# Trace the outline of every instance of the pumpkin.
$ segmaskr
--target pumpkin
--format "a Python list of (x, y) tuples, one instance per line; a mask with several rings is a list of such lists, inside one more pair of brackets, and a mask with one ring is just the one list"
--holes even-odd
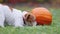
[(52, 22), (52, 16), (48, 9), (47, 9), (43, 7), (37, 7), (39, 8), (35, 8), (31, 10), (31, 12), (36, 18), (37, 24), (40, 25), (50, 25)]

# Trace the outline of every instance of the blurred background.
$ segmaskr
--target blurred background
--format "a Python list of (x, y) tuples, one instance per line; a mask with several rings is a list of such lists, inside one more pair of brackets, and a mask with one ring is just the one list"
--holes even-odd
[(0, 0), (0, 3), (6, 2), (5, 3), (14, 7), (39, 7), (42, 6), (40, 7), (52, 8), (60, 8), (60, 0)]
[(9, 26), (4, 28), (0, 28), (0, 34), (26, 34), (24, 33), (29, 34), (60, 34), (60, 0), (0, 0), (0, 3), (4, 3), (8, 5), (13, 7), (14, 8), (20, 9), (20, 10), (24, 11), (25, 10), (29, 11), (36, 7), (43, 7), (48, 8), (51, 13), (52, 13), (52, 18), (53, 16), (52, 20), (53, 18), (52, 23), (50, 26), (43, 26), (31, 27), (18, 28), (10, 27)]

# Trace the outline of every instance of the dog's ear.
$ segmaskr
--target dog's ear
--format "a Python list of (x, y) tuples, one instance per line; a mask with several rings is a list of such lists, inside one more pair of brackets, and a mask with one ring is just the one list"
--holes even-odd
[(26, 20), (29, 19), (30, 15), (29, 13), (25, 14), (24, 16)]

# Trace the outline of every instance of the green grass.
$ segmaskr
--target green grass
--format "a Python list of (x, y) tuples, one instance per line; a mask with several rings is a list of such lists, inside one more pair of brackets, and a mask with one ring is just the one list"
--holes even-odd
[[(11, 26), (7, 26), (3, 28), (0, 27), (0, 34), (60, 34), (60, 9), (49, 9), (52, 14), (53, 18), (52, 24), (50, 26), (46, 26), (45, 24), (45, 26), (41, 26), (31, 27), (22, 27), (18, 28), (20, 27), (16, 28), (15, 28)], [(27, 9), (29, 8), (24, 9), (26, 8), (21, 8), (24, 10), (31, 10), (31, 8)]]

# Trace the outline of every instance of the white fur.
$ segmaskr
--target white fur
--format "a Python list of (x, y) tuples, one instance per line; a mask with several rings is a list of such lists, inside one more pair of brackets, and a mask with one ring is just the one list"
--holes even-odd
[(3, 27), (4, 27), (4, 21), (5, 21), (9, 24), (7, 25), (12, 25), (16, 27), (23, 27), (24, 23), (23, 24), (23, 19), (21, 11), (17, 10), (18, 9), (13, 9), (13, 11), (11, 11), (9, 7), (5, 5), (3, 6), (4, 5), (0, 5), (0, 26)]
[(4, 13), (2, 9), (2, 5), (0, 3), (0, 26), (3, 27), (4, 27), (4, 22), (5, 18)]
[(13, 14), (12, 14), (15, 19), (15, 23), (14, 24), (15, 26), (19, 26), (22, 27), (24, 25), (22, 13), (20, 10), (14, 9), (13, 10)]
[(3, 12), (0, 7), (0, 26), (3, 27), (4, 27), (4, 23), (5, 17)]

